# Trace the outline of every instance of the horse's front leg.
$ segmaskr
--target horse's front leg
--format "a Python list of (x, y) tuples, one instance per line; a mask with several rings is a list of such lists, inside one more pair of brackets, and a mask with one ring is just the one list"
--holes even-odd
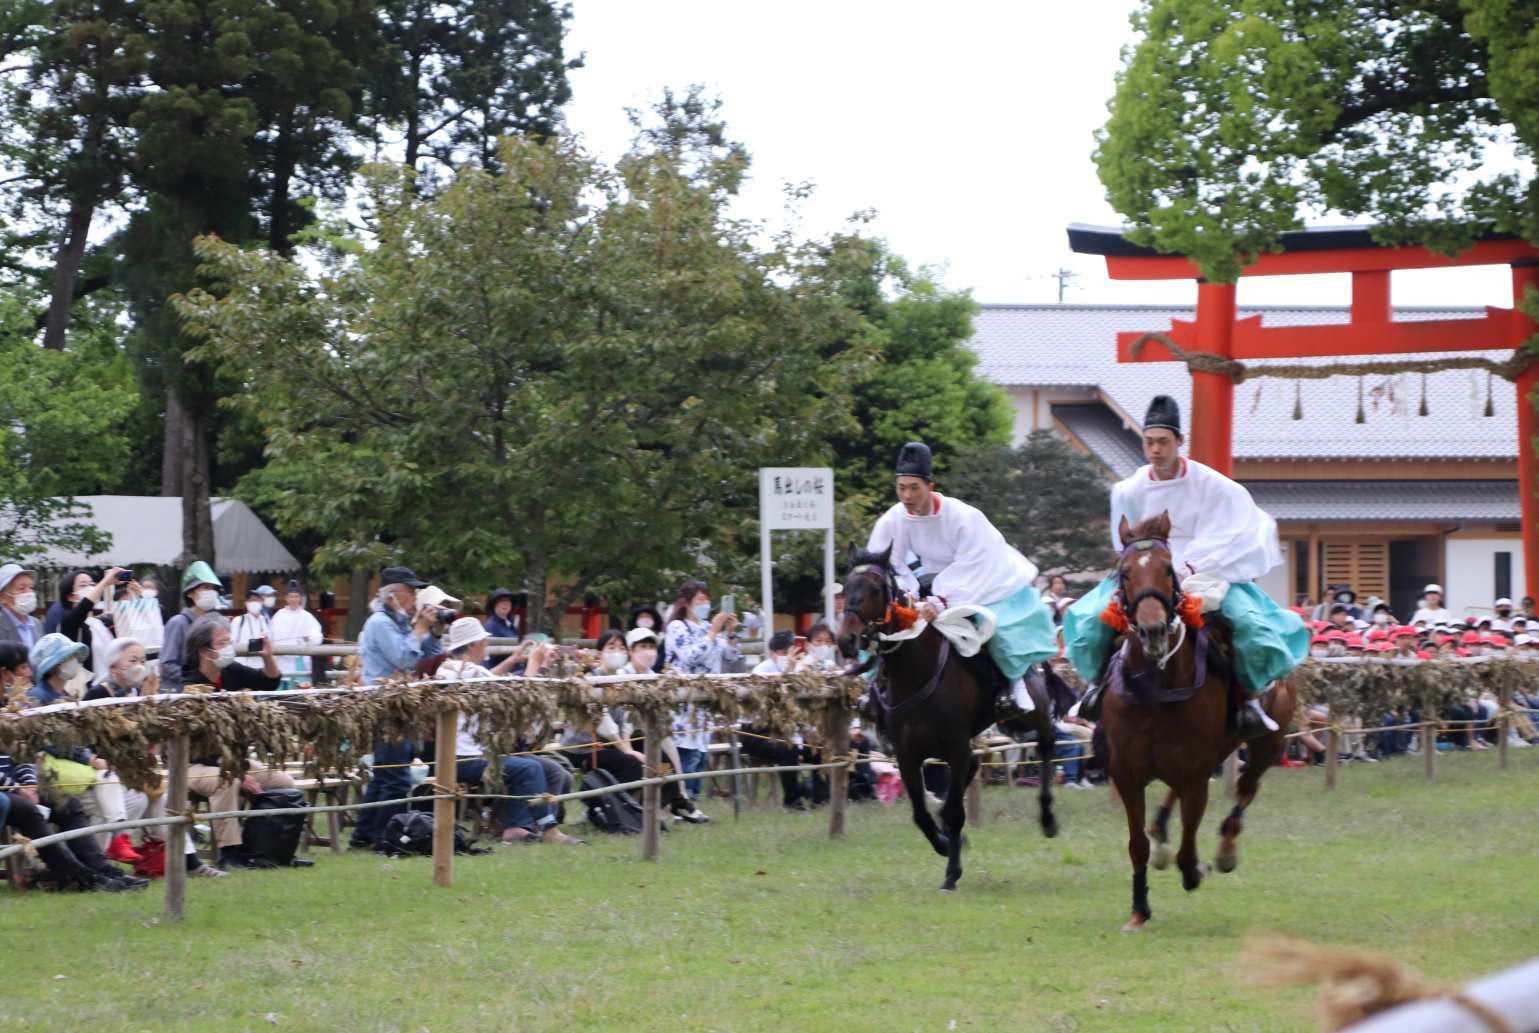
[(1145, 786), (1118, 773), (1113, 765), (1112, 778), (1124, 806), (1129, 832), (1128, 851), (1132, 869), (1132, 909), (1130, 918), (1121, 929), (1125, 932), (1139, 931), (1152, 916), (1148, 898), (1147, 870), (1150, 851), (1150, 844), (1144, 828), (1145, 808)]
[(961, 852), (965, 843), (963, 832), (966, 818), (965, 801), (966, 789), (977, 774), (979, 766), (978, 759), (972, 756), (969, 742), (962, 757), (953, 757), (949, 763), (950, 781), (947, 796), (942, 809), (942, 816), (949, 845), (948, 860), (945, 880), (941, 888), (945, 892), (954, 891), (962, 873)]
[(925, 796), (926, 792), (923, 776), (924, 770), (924, 758), (899, 750), (899, 764), (900, 774), (911, 803), (914, 822), (938, 854), (949, 857), (949, 841), (940, 831), (928, 809)]
[(1207, 804), (1209, 787), (1207, 777), (1202, 777), (1180, 790), (1180, 801), (1182, 824), (1182, 840), (1177, 856), (1177, 862), (1182, 875), (1183, 887), (1189, 892), (1199, 888), (1206, 868), (1199, 863), (1196, 843), (1198, 830)]

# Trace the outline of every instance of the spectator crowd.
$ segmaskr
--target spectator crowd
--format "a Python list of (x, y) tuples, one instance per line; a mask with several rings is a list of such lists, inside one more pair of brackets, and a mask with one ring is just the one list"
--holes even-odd
[[(275, 654), (275, 647), (322, 645), (324, 633), (300, 582), (253, 588), (235, 609), (222, 596), (226, 587), (208, 563), (192, 562), (181, 573), (175, 592), (157, 577), (119, 568), (68, 571), (56, 581), (56, 597), (39, 618), (38, 575), (16, 563), (0, 566), (0, 689), (11, 707), (25, 709), (62, 701), (189, 691), (268, 691), (311, 683), (309, 657)], [(775, 630), (750, 660), (740, 646), (748, 621), (700, 580), (686, 581), (666, 608), (641, 605), (584, 651), (574, 650), (523, 628), (514, 593), (500, 587), (486, 596), (480, 617), (465, 614), (465, 603), (400, 565), (383, 569), (357, 642), (359, 674), (368, 683), (403, 676), (470, 680), (579, 671), (592, 675), (752, 673), (769, 676), (840, 669), (834, 628), (816, 623), (802, 635)], [(602, 709), (585, 724), (542, 730), (544, 738), (491, 761), (486, 757), (475, 720), (463, 717), (455, 735), (456, 782), (483, 785), (494, 764), (507, 796), (494, 818), (503, 845), (582, 845), (564, 829), (564, 811), (537, 798), (569, 792), (579, 776), (603, 784), (633, 782), (645, 777), (645, 749), (631, 716), (622, 709)], [(1333, 585), (1319, 606), (1301, 597), (1294, 608), (1312, 626), (1311, 654), (1317, 657), (1361, 656), (1415, 662), (1450, 656), (1539, 655), (1539, 626), (1531, 600), (1497, 599), (1488, 610), (1455, 614), (1433, 583), (1404, 623), (1382, 599), (1359, 600), (1350, 585)], [(37, 759), (0, 756), (0, 825), (26, 837), (164, 814), (164, 786), (129, 790), (90, 748), (46, 749)], [(658, 747), (667, 767), (683, 776), (703, 773), (730, 729), (751, 761), (779, 767), (782, 806), (803, 811), (829, 800), (824, 774), (793, 769), (822, 761), (818, 734), (809, 729), (785, 738), (749, 721), (725, 730), (708, 711), (685, 705)], [(87, 836), (38, 849), (43, 883), (62, 889), (116, 891), (143, 887), (169, 863), (160, 828)], [(385, 805), (357, 811), (350, 846), (382, 850), (393, 817), (406, 811), (414, 788), (430, 774), (436, 743), (381, 737), (371, 744), (364, 802)], [(218, 813), (296, 787), (291, 774), (255, 763), (238, 780), (221, 773), (218, 757), (194, 757), (188, 768), (188, 789)], [(184, 863), (190, 875), (211, 878), (279, 863), (251, 846), (240, 819), (211, 821), (214, 863), (202, 860), (190, 837)], [(1101, 780), (1089, 759), (1093, 726), (1073, 715), (1058, 721), (1055, 754), (1065, 759), (1060, 778), (1077, 789)], [(873, 799), (897, 780), (856, 720), (852, 744), (851, 800)], [(1487, 749), (1492, 735), (1479, 727), (1495, 713), (1496, 700), (1481, 697), (1450, 707), (1440, 716), (1455, 725), (1448, 748)], [(674, 823), (707, 824), (702, 778), (665, 785), (663, 801)], [(1398, 731), (1345, 736), (1351, 759), (1372, 760), (1416, 749), (1415, 736)], [(1322, 759), (1329, 713), (1318, 707), (1301, 717), (1300, 761)], [(1043, 593), (1057, 615), (1073, 601), (1065, 579), (1053, 577)], [(1511, 732), (1515, 746), (1539, 742), (1534, 725), (1520, 714)], [(1419, 714), (1386, 714), (1384, 724), (1415, 724)], [(1539, 696), (1522, 694), (1517, 707), (1539, 711)], [(280, 863), (306, 868), (311, 861), (293, 854)]]

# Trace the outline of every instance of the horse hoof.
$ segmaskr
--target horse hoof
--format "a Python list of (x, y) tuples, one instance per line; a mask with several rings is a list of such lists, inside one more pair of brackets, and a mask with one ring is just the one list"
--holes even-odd
[(1172, 858), (1172, 852), (1168, 843), (1163, 841), (1157, 841), (1152, 844), (1150, 863), (1156, 870), (1164, 870), (1168, 868)]
[(1141, 932), (1147, 921), (1145, 917), (1136, 913), (1121, 927), (1121, 931), (1125, 933)]
[(1237, 854), (1220, 854), (1216, 859), (1215, 863), (1218, 871), (1222, 873), (1231, 873), (1237, 868), (1238, 862), (1238, 858)]

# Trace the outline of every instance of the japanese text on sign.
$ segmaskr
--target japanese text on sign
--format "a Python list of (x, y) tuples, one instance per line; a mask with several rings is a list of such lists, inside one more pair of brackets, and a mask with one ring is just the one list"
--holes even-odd
[(832, 469), (825, 468), (762, 468), (760, 472), (761, 520), (769, 530), (799, 529), (804, 530), (832, 529), (834, 492)]

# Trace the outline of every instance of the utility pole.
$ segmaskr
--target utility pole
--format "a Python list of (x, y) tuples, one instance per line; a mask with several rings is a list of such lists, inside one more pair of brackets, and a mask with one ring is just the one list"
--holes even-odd
[(1061, 268), (1051, 275), (1058, 280), (1058, 303), (1063, 305), (1065, 298), (1065, 293), (1068, 286), (1071, 281), (1077, 278), (1077, 274), (1071, 270), (1066, 268)]

